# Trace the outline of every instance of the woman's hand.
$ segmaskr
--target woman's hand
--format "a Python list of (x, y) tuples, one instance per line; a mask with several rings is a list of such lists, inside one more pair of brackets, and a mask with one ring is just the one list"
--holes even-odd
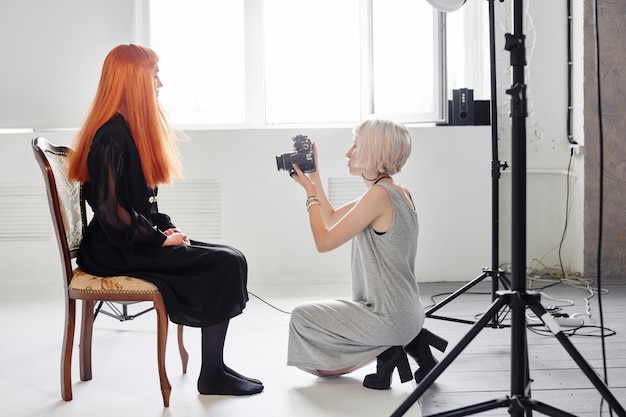
[(316, 184), (312, 181), (311, 177), (306, 174), (295, 164), (293, 164), (293, 170), (294, 172), (290, 174), (293, 179), (303, 187), (306, 191), (308, 196), (316, 195)]
[(293, 164), (293, 170), (289, 175), (297, 182), (305, 188), (308, 196), (316, 195), (317, 184), (320, 180), (318, 160), (318, 153), (316, 144), (313, 141), (312, 146), (314, 157), (315, 167), (315, 171), (311, 173), (307, 174), (303, 173), (301, 169), (295, 164)]
[(182, 246), (189, 245), (190, 241), (186, 234), (185, 234), (176, 228), (171, 228), (164, 231), (164, 233), (167, 237), (165, 241), (163, 242), (162, 246)]

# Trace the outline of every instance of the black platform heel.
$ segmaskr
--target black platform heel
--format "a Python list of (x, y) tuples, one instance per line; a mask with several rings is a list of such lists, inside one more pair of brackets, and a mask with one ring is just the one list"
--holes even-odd
[(444, 352), (447, 347), (448, 343), (446, 340), (432, 333), (425, 328), (422, 328), (421, 332), (403, 349), (416, 361), (420, 368), (414, 374), (415, 381), (418, 383), (437, 365), (438, 361), (432, 354), (429, 346), (432, 346), (441, 352)]
[(394, 346), (381, 353), (377, 358), (377, 366), (375, 374), (369, 374), (364, 378), (363, 385), (368, 388), (382, 390), (390, 389), (391, 384), (391, 380), (394, 369), (398, 369), (401, 382), (405, 382), (410, 381), (413, 377), (405, 351), (401, 346)]

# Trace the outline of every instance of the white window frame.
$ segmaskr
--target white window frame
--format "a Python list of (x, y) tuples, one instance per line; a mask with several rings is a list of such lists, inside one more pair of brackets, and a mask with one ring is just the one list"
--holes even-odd
[(373, 58), (373, 25), (372, 0), (362, 0), (361, 11), (366, 15), (361, 17), (362, 27), (362, 32), (367, 34), (367, 38), (362, 37), (362, 72), (361, 76), (363, 81), (361, 95), (361, 115), (362, 119), (374, 117), (393, 120), (407, 124), (443, 122), (447, 119), (447, 88), (446, 77), (441, 75), (446, 74), (446, 32), (445, 28), (446, 14), (433, 9), (433, 43), (433, 89), (434, 109), (433, 113), (396, 113), (392, 114), (377, 112), (374, 107), (373, 76), (374, 67)]
[[(433, 60), (434, 64), (433, 92), (435, 100), (435, 112), (418, 114), (390, 114), (374, 113), (372, 69), (373, 62), (372, 41), (372, 0), (361, 0), (360, 17), (363, 33), (367, 33), (367, 38), (362, 36), (361, 55), (361, 76), (363, 81), (361, 95), (361, 118), (377, 117), (390, 118), (408, 124), (441, 122), (447, 120), (447, 102), (449, 98), (446, 82), (446, 46), (446, 14), (433, 9), (433, 17), (435, 32), (433, 38), (435, 43)], [(257, 18), (262, 14), (262, 0), (244, 0), (245, 35), (246, 45), (252, 45), (245, 50), (246, 68), (246, 122), (237, 124), (203, 124), (180, 126), (185, 129), (260, 128), (273, 128), (278, 126), (265, 124), (265, 92), (263, 71), (258, 70), (264, 66), (262, 19)], [(133, 42), (150, 45), (150, 0), (133, 0), (134, 5), (133, 34)], [(477, 82), (478, 90), (474, 96), (485, 95), (485, 91), (480, 91), (487, 83), (477, 81), (478, 77), (473, 69), (483, 61), (480, 57), (489, 52), (487, 50), (466, 59), (465, 70), (470, 80)], [(467, 33), (473, 33), (482, 23), (475, 20), (478, 16), (475, 8), (470, 8), (468, 12), (472, 18), (465, 20)], [(463, 46), (476, 51), (476, 36), (467, 36), (467, 44)], [(308, 124), (308, 127), (343, 127), (346, 123), (323, 124)], [(292, 124), (281, 124), (280, 127), (304, 126), (306, 124), (294, 123)]]

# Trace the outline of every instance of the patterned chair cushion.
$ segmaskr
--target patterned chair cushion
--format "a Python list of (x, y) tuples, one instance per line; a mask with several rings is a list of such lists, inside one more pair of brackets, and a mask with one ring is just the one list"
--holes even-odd
[(75, 268), (73, 272), (73, 276), (68, 289), (87, 292), (108, 292), (131, 293), (151, 293), (158, 292), (158, 288), (153, 284), (147, 281), (137, 278), (126, 276), (118, 276), (102, 277), (89, 274), (83, 271), (79, 268)]

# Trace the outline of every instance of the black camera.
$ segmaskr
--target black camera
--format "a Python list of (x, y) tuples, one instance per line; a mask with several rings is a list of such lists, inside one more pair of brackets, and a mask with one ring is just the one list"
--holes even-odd
[(285, 153), (281, 155), (276, 155), (276, 161), (278, 170), (293, 171), (293, 164), (296, 164), (304, 173), (316, 171), (312, 143), (308, 136), (298, 135), (292, 138), (294, 143), (293, 147), (296, 151), (289, 153)]

